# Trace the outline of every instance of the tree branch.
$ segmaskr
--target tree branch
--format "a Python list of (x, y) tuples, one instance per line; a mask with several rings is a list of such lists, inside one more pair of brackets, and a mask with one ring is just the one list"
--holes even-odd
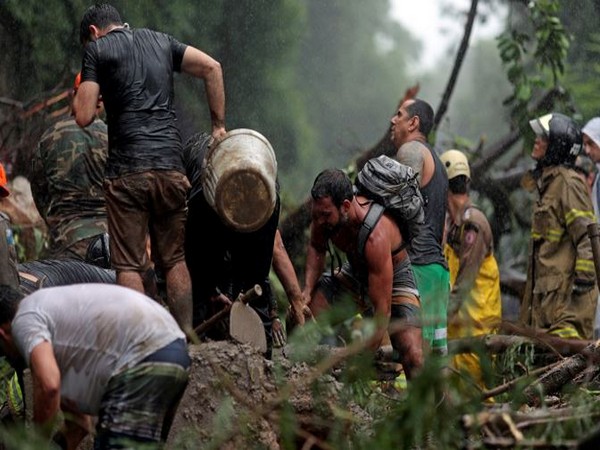
[(452, 71), (445, 90), (442, 99), (435, 116), (432, 131), (434, 134), (447, 110), (449, 102), (458, 78), (459, 73), (465, 58), (469, 43), (475, 18), (477, 13), (478, 0), (472, 0), (465, 27), (464, 33), (456, 57)]

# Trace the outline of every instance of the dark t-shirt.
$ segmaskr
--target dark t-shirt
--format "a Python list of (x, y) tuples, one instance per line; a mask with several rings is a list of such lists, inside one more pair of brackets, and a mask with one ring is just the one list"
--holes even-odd
[(110, 178), (132, 173), (156, 169), (161, 170), (176, 170), (185, 173), (181, 157), (182, 146), (173, 105), (173, 71), (180, 71), (186, 46), (168, 35), (146, 29), (131, 30), (119, 27), (99, 39), (86, 44), (82, 67), (82, 81), (93, 81), (99, 84), (106, 110), (109, 136), (109, 152), (105, 175)]
[(191, 188), (188, 195), (188, 199), (191, 200), (196, 197), (196, 195), (202, 192), (202, 188), (201, 177), (203, 161), (205, 157), (211, 137), (211, 135), (205, 132), (201, 132), (190, 137), (186, 143), (183, 150), (183, 159), (186, 170), (187, 177), (191, 184)]

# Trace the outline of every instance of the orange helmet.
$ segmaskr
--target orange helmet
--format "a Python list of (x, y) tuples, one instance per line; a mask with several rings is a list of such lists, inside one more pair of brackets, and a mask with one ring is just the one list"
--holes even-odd
[(0, 162), (0, 198), (3, 197), (7, 197), (10, 193), (7, 186), (7, 179), (5, 170), (3, 165)]
[(78, 72), (76, 76), (74, 82), (73, 89), (73, 93), (76, 93), (81, 83), (81, 72)]

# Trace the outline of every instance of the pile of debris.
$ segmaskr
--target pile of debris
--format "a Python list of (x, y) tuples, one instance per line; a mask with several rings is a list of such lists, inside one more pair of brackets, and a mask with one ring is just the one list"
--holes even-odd
[[(319, 372), (303, 363), (291, 363), (288, 359), (276, 356), (273, 361), (267, 360), (252, 347), (229, 341), (219, 341), (190, 346), (192, 362), (190, 381), (176, 414), (166, 448), (188, 449), (207, 448), (231, 449), (260, 447), (274, 449), (280, 448), (282, 439), (289, 439), (300, 449), (306, 444), (325, 442), (331, 429), (332, 417), (336, 417), (336, 423), (348, 427), (351, 434), (368, 431), (372, 418), (356, 404), (345, 402), (340, 395), (342, 386), (333, 376)], [(351, 429), (359, 426), (365, 430)]]

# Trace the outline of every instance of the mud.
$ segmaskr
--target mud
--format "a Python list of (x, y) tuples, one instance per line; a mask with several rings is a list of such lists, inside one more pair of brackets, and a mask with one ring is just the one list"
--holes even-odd
[[(167, 445), (167, 449), (187, 449), (210, 448), (228, 449), (251, 448), (281, 448), (282, 432), (300, 448), (305, 440), (310, 437), (327, 438), (335, 411), (343, 410), (348, 413), (348, 427), (354, 427), (358, 423), (363, 427), (368, 427), (373, 421), (368, 414), (355, 405), (344, 405), (340, 398), (341, 386), (332, 376), (322, 375), (316, 383), (305, 387), (305, 381), (311, 368), (304, 364), (293, 364), (276, 353), (273, 361), (266, 360), (249, 346), (226, 341), (220, 341), (190, 347), (192, 366), (190, 381), (175, 417)], [(283, 395), (281, 387), (288, 384), (295, 386), (290, 397)], [(287, 398), (272, 407), (275, 398)]]

